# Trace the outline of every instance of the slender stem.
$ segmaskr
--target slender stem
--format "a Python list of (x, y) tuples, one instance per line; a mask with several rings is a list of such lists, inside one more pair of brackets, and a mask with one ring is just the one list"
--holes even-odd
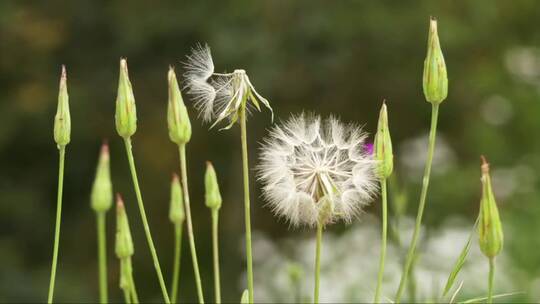
[(381, 286), (382, 286), (382, 282), (384, 271), (387, 241), (387, 182), (386, 178), (382, 178), (380, 182), (381, 182), (382, 204), (382, 225), (381, 246), (380, 259), (378, 276), (377, 283), (374, 300), (375, 303), (379, 303)]
[(492, 257), (493, 258), (489, 258), (489, 268), (488, 287), (488, 292), (487, 303), (491, 304), (493, 301), (493, 284), (495, 268), (494, 258)]
[(188, 235), (188, 239), (189, 241), (193, 267), (199, 303), (204, 303), (204, 299), (200, 275), (194, 237), (192, 222), (190, 207), (190, 201), (188, 187), (187, 171), (186, 158), (186, 152), (185, 145), (179, 145), (180, 162), (181, 178), (183, 189), (186, 215)]
[[(120, 287), (123, 291), (125, 304), (126, 303), (132, 303), (131, 290), (132, 290), (131, 281), (129, 278), (131, 277), (131, 273), (129, 271), (129, 258), (123, 258), (121, 259), (120, 260)], [(129, 281), (124, 281), (127, 280)]]
[(98, 246), (98, 252), (99, 274), (99, 285), (100, 299), (100, 303), (108, 303), (107, 277), (107, 267), (106, 244), (106, 212), (96, 212), (97, 220), (97, 224)]
[(241, 107), (239, 115), (241, 127), (241, 137), (242, 151), (243, 171), (244, 195), (244, 204), (246, 239), (246, 247), (247, 269), (248, 290), (249, 296), (249, 303), (254, 303), (253, 276), (252, 256), (251, 233), (250, 206), (249, 177), (248, 149), (247, 144), (247, 130), (246, 123), (245, 106)]
[(125, 146), (130, 168), (131, 174), (136, 195), (139, 209), (142, 220), (145, 233), (147, 241), (152, 257), (154, 265), (159, 282), (162, 292), (165, 303), (170, 303), (170, 301), (159, 263), (158, 257), (156, 251), (151, 234), (145, 211), (142, 196), (140, 189), (135, 165), (134, 160), (132, 149), (131, 139), (129, 138), (124, 138)]
[(314, 300), (313, 300), (315, 304), (319, 303), (319, 298), (320, 276), (320, 261), (322, 242), (323, 224), (319, 222), (318, 223), (317, 225), (316, 244), (315, 268), (315, 274), (314, 295)]
[(182, 241), (183, 224), (182, 223), (178, 224), (175, 224), (175, 247), (173, 273), (171, 299), (171, 303), (177, 303), (177, 299), (179, 279), (180, 269)]
[(131, 299), (130, 292), (129, 288), (125, 288), (121, 289), (123, 290), (124, 299), (125, 303), (132, 303)]
[(214, 277), (215, 299), (215, 303), (220, 304), (221, 302), (220, 274), (219, 257), (218, 229), (219, 210), (213, 208), (212, 213), (212, 232), (213, 254)]
[(138, 295), (136, 290), (136, 286), (134, 281), (132, 267), (131, 258), (129, 258), (129, 266), (128, 264), (129, 270), (129, 275), (131, 295), (132, 297), (133, 303), (138, 304), (139, 302)]
[(437, 122), (439, 105), (434, 103), (432, 106), (432, 114), (430, 131), (429, 136), (428, 154), (424, 174), (419, 206), (412, 239), (407, 255), (405, 266), (403, 271), (395, 301), (399, 303), (403, 292), (405, 288), (405, 284), (407, 280), (410, 268), (414, 258), (416, 246), (421, 228), (421, 224), (426, 201), (428, 187), (429, 183), (431, 168), (435, 145)]
[(48, 303), (52, 303), (54, 294), (55, 281), (58, 255), (60, 232), (61, 218), (62, 200), (63, 186), (64, 172), (65, 150), (65, 146), (59, 146), (59, 164), (58, 179), (57, 202), (57, 208), (55, 229), (55, 233), (53, 251), (53, 256), (51, 266), (51, 271), (49, 288), (48, 297)]

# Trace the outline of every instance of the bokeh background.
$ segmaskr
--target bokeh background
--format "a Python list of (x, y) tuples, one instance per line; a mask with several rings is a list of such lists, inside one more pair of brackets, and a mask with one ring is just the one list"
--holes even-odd
[[(142, 300), (160, 301), (160, 293), (139, 218), (122, 142), (115, 132), (114, 113), (119, 57), (127, 56), (137, 104), (138, 130), (134, 137), (134, 151), (149, 220), (166, 279), (170, 281), (173, 246), (173, 229), (167, 218), (170, 174), (178, 170), (177, 150), (168, 139), (166, 122), (167, 68), (172, 63), (181, 74), (180, 62), (196, 42), (207, 42), (212, 48), (217, 71), (245, 68), (259, 92), (271, 101), (278, 120), (303, 110), (339, 115), (343, 120), (357, 122), (373, 133), (382, 100), (386, 98), (395, 150), (396, 175), (390, 186), (393, 193), (392, 217), (403, 210), (404, 218), (416, 214), (431, 106), (424, 101), (421, 84), (429, 15), (439, 18), (439, 33), (449, 73), (449, 95), (441, 107), (437, 152), (425, 216), (426, 231), (441, 231), (450, 219), (459, 219), (462, 230), (469, 231), (477, 214), (480, 191), (479, 154), (485, 154), (492, 163), (494, 184), (505, 232), (504, 258), (512, 272), (499, 272), (515, 285), (497, 286), (497, 292), (526, 292), (506, 299), (510, 301), (534, 301), (540, 299), (540, 237), (540, 139), (540, 4), (536, 0), (492, 1), (89, 1), (0, 1), (0, 302), (34, 302), (46, 299), (52, 250), (57, 176), (57, 153), (52, 133), (61, 63), (67, 66), (73, 131), (67, 151), (65, 190), (56, 298), (60, 302), (92, 302), (98, 300), (95, 219), (88, 203), (100, 143), (106, 138), (111, 146), (114, 190), (124, 194), (136, 246), (134, 259), (135, 277)], [(243, 216), (239, 128), (219, 132), (201, 124), (190, 106), (194, 135), (188, 150), (194, 223), (206, 299), (213, 299), (210, 236), (210, 214), (203, 202), (203, 177), (205, 160), (212, 160), (219, 174), (224, 200), (220, 226), (224, 301), (237, 301), (244, 287)], [(300, 245), (293, 240), (310, 241), (313, 231), (292, 229), (272, 216), (259, 197), (259, 184), (252, 178), (253, 230), (283, 252)], [(377, 262), (379, 200), (374, 201), (362, 223), (373, 232), (346, 251), (354, 260)], [(251, 164), (257, 163), (258, 145), (271, 125), (270, 115), (266, 112), (253, 115), (248, 122)], [(112, 301), (122, 299), (118, 284), (118, 264), (113, 254), (114, 212), (109, 212), (109, 290)], [(196, 296), (188, 247), (184, 241), (180, 301), (196, 301)], [(258, 282), (280, 278), (264, 268), (265, 260), (257, 259), (255, 274)], [(329, 228), (329, 239), (349, 235), (356, 228), (337, 225)], [(266, 291), (264, 301), (279, 300), (287, 291)], [(464, 238), (450, 238), (448, 244), (457, 253), (464, 244)], [(399, 278), (399, 267), (389, 267), (386, 280), (393, 282)], [(435, 262), (450, 267), (457, 254)], [(420, 258), (431, 255), (430, 246), (422, 245)], [(486, 272), (480, 272), (472, 281), (483, 282)], [(384, 292), (391, 297), (398, 285), (394, 284)], [(370, 248), (370, 257), (353, 248)], [(375, 276), (362, 278), (374, 286)], [(301, 277), (310, 286), (311, 276)], [(311, 250), (303, 256), (311, 262)], [(324, 260), (329, 269), (333, 261)]]

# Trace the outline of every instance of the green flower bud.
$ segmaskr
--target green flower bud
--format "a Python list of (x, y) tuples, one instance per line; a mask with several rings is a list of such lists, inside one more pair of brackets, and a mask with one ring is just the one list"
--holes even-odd
[(109, 148), (107, 144), (108, 143), (104, 143), (101, 148), (98, 164), (94, 181), (92, 188), (91, 197), (91, 207), (97, 212), (105, 212), (111, 208), (113, 200), (112, 186), (110, 174), (110, 165)]
[(58, 101), (57, 110), (54, 121), (54, 139), (58, 146), (66, 146), (70, 141), (71, 125), (71, 121), (69, 107), (69, 98), (67, 90), (67, 76), (65, 66), (62, 65), (61, 79), (60, 80)]
[(123, 201), (120, 195), (117, 193), (117, 224), (116, 235), (115, 252), (118, 258), (122, 259), (130, 257), (134, 254), (134, 247), (130, 231), (129, 224)]
[(438, 104), (445, 100), (448, 92), (448, 83), (446, 67), (442, 51), (440, 45), (437, 30), (437, 23), (436, 19), (432, 17), (430, 20), (430, 26), (428, 38), (427, 56), (424, 62), (423, 81), (423, 89), (426, 100), (431, 103)]
[(129, 79), (127, 63), (126, 59), (120, 59), (120, 69), (118, 90), (116, 102), (116, 111), (115, 118), (116, 128), (119, 135), (124, 138), (130, 138), (135, 132), (137, 127), (136, 122), (137, 122), (135, 101), (131, 83)]
[(184, 222), (185, 216), (183, 202), (183, 195), (180, 183), (178, 176), (174, 173), (171, 185), (171, 192), (170, 203), (169, 218), (172, 223), (180, 225)]
[(183, 101), (174, 69), (170, 67), (168, 75), (168, 104), (167, 117), (170, 140), (178, 145), (185, 144), (190, 140), (192, 132), (191, 125), (186, 106)]
[(489, 165), (484, 157), (482, 155), (482, 164), (481, 168), (482, 174), (481, 180), (482, 184), (482, 195), (480, 205), (480, 210), (478, 226), (479, 243), (482, 253), (489, 258), (495, 257), (503, 249), (503, 236), (502, 225), (500, 220), (497, 206), (494, 195), (492, 190), (491, 181), (489, 173)]
[(378, 123), (377, 132), (375, 136), (374, 149), (374, 153), (375, 159), (379, 161), (378, 168), (378, 173), (380, 177), (385, 179), (389, 177), (393, 170), (393, 155), (391, 139), (390, 133), (388, 125), (388, 121), (387, 108), (384, 101), (380, 111)]
[(222, 198), (220, 192), (216, 173), (213, 166), (212, 166), (211, 162), (207, 161), (207, 167), (205, 175), (205, 200), (206, 206), (210, 208), (216, 210), (220, 208), (222, 203)]

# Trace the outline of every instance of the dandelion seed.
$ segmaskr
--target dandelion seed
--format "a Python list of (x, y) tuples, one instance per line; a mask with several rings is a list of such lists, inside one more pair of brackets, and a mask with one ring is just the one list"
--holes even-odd
[[(259, 178), (264, 183), (263, 192), (275, 214), (285, 218), (294, 226), (303, 225), (314, 226), (321, 220), (326, 224), (339, 220), (350, 222), (370, 201), (377, 190), (375, 170), (377, 162), (365, 152), (364, 145), (366, 134), (358, 126), (342, 124), (336, 117), (331, 117), (323, 121), (319, 116), (302, 114), (293, 117), (283, 124), (275, 127), (271, 130), (269, 138), (263, 143)], [(321, 219), (322, 214), (325, 218)]]
[(206, 122), (214, 121), (212, 127), (227, 118), (229, 122), (225, 129), (229, 129), (239, 119), (239, 112), (242, 107), (250, 108), (254, 108), (261, 112), (260, 102), (272, 112), (269, 101), (263, 97), (256, 91), (249, 78), (245, 70), (237, 69), (230, 73), (214, 73), (214, 65), (209, 46), (197, 44), (192, 50), (192, 54), (187, 56), (187, 62), (184, 63), (186, 84), (187, 92), (192, 96), (196, 108), (199, 112), (199, 116)]

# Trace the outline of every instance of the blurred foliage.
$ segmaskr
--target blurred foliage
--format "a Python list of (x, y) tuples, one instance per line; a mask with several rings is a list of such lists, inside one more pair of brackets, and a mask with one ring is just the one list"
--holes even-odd
[[(67, 65), (73, 131), (71, 144), (67, 148), (64, 210), (56, 294), (58, 301), (97, 301), (95, 221), (88, 201), (101, 140), (110, 140), (114, 189), (124, 195), (136, 245), (134, 268), (141, 298), (159, 300), (159, 290), (138, 215), (122, 143), (113, 128), (119, 57), (127, 56), (138, 109), (138, 130), (134, 137), (134, 150), (147, 211), (162, 265), (168, 278), (172, 262), (173, 230), (167, 219), (169, 177), (178, 169), (177, 150), (168, 139), (166, 126), (167, 67), (178, 64), (196, 42), (208, 42), (212, 47), (217, 71), (245, 68), (260, 93), (269, 98), (279, 119), (303, 110), (337, 114), (346, 121), (358, 121), (373, 133), (382, 99), (386, 98), (400, 184), (409, 194), (408, 213), (415, 214), (421, 178), (414, 174), (415, 163), (411, 161), (411, 143), (427, 134), (430, 110), (422, 95), (421, 80), (429, 15), (439, 18), (439, 31), (449, 73), (449, 97), (441, 106), (439, 134), (449, 152), (435, 165), (425, 217), (427, 225), (436, 226), (449, 215), (461, 215), (472, 223), (477, 213), (480, 191), (479, 154), (486, 154), (492, 163), (495, 192), (498, 198), (506, 239), (505, 249), (515, 265), (515, 280), (522, 283), (523, 291), (534, 291), (540, 283), (540, 240), (535, 233), (540, 230), (540, 142), (537, 135), (540, 131), (540, 4), (536, 0), (492, 1), (248, 1), (24, 1), (5, 0), (0, 2), (0, 217), (0, 301), (43, 301), (46, 295), (52, 249), (57, 173), (57, 154), (52, 131), (61, 63)], [(204, 160), (212, 160), (221, 179), (223, 197), (221, 236), (223, 299), (237, 300), (243, 290), (243, 222), (239, 128), (220, 133), (200, 124), (190, 106), (194, 129), (188, 152), (194, 219), (206, 298), (212, 297), (211, 279), (210, 214), (203, 202)], [(253, 199), (253, 229), (264, 231), (277, 239), (298, 233), (275, 219), (260, 199)], [(252, 116), (249, 122), (251, 164), (257, 163), (257, 147), (271, 122), (268, 112)], [(184, 246), (180, 300), (195, 300), (195, 291), (188, 250)], [(120, 299), (118, 284), (118, 263), (109, 249), (110, 291), (113, 299)], [(114, 220), (109, 213), (109, 246), (112, 250)], [(253, 198), (260, 195), (253, 177)], [(380, 214), (377, 202), (368, 212)]]

